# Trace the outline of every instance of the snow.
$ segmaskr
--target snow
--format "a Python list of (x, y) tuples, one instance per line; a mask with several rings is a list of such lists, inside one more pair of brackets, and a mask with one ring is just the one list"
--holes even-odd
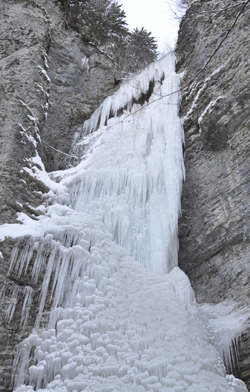
[(43, 93), (45, 93), (44, 89), (41, 85), (36, 82), (35, 83), (35, 87), (37, 87), (37, 91), (39, 91)]
[[(48, 214), (44, 216), (43, 215), (36, 217), (36, 220), (31, 218), (23, 212), (17, 214), (17, 220), (23, 224), (14, 223), (12, 224), (4, 224), (0, 226), (0, 241), (2, 241), (8, 237), (17, 238), (25, 236), (30, 236), (41, 237), (48, 228), (53, 228), (56, 227), (50, 217), (57, 208), (57, 203), (49, 208), (48, 208), (43, 204), (37, 207), (29, 206), (34, 210), (38, 210)], [(46, 196), (51, 202), (55, 201), (64, 204), (68, 204), (69, 200), (69, 196), (67, 188), (63, 185), (52, 180), (46, 171), (43, 163), (39, 155), (36, 150), (36, 155), (26, 160), (26, 162), (33, 168), (25, 167), (22, 169), (29, 173), (30, 176), (41, 182), (48, 187), (49, 191)], [(21, 206), (21, 203), (17, 203)]]
[[(29, 120), (33, 122), (34, 128), (34, 132), (36, 137), (40, 142), (40, 138), (38, 124), (39, 123), (38, 119), (35, 115), (32, 110), (25, 102), (20, 99), (17, 101), (26, 108), (30, 113), (30, 115), (28, 114), (27, 116)], [(19, 123), (18, 125), (20, 126), (21, 130), (22, 131), (18, 131), (23, 135), (26, 136), (27, 139), (33, 144), (36, 149), (37, 145), (37, 140), (31, 135), (29, 133), (23, 126), (23, 125)], [(24, 144), (26, 144), (25, 141)]]
[[(29, 107), (23, 100), (19, 99), (18, 102), (20, 102), (22, 106), (23, 105), (31, 114), (32, 120), (34, 119), (35, 121), (39, 121), (38, 120), (33, 112)], [(30, 117), (29, 115), (28, 117)]]
[(50, 83), (51, 81), (50, 76), (49, 78), (48, 74), (45, 69), (43, 69), (39, 64), (38, 67), (39, 71), (43, 74), (47, 82)]
[(36, 235), (36, 229), (37, 223), (27, 216), (26, 217), (28, 218), (24, 219), (21, 215), (21, 219), (17, 219), (19, 220), (26, 223), (25, 225), (15, 224), (5, 224), (0, 226), (0, 241), (2, 241), (6, 238), (9, 237), (16, 238), (27, 235)]
[(83, 67), (87, 70), (89, 70), (89, 58), (87, 56), (83, 56), (85, 57), (82, 57), (82, 62), (81, 60), (82, 67)]
[[(206, 78), (201, 88), (200, 87), (192, 103), (191, 107), (183, 119), (183, 121), (185, 121), (190, 117), (194, 110), (201, 94), (207, 87), (208, 84), (215, 75), (216, 75), (228, 64), (231, 59), (231, 58), (225, 62), (213, 71), (212, 74), (207, 77)], [(194, 85), (195, 86), (190, 89), (190, 95), (192, 94), (195, 89), (196, 91), (197, 85), (195, 80), (193, 83)], [(218, 98), (225, 98), (225, 96), (221, 97)]]
[(34, 145), (35, 149), (37, 146), (37, 142), (34, 138), (34, 137), (29, 134), (28, 133), (28, 132), (23, 126), (21, 123), (18, 123), (19, 127), (20, 125), (21, 131), (19, 131), (21, 135), (24, 135), (29, 141), (30, 142)]
[(48, 56), (44, 48), (42, 48), (41, 51), (44, 62), (44, 65), (47, 70), (49, 68), (48, 61)]
[[(43, 163), (37, 151), (36, 150), (36, 155), (26, 160), (26, 162), (31, 163), (32, 168), (27, 167), (23, 167), (23, 171), (24, 170), (29, 173), (30, 176), (40, 181), (50, 189), (49, 195), (51, 199), (64, 204), (64, 203), (68, 203), (69, 200), (68, 191), (66, 187), (60, 183), (56, 183), (55, 181), (51, 179), (49, 175), (46, 171)], [(44, 209), (44, 207), (41, 208)]]
[(210, 114), (212, 112), (213, 108), (219, 100), (224, 99), (222, 98), (226, 98), (224, 96), (220, 96), (218, 97), (214, 100), (211, 101), (204, 110), (201, 115), (198, 119), (199, 128), (200, 128), (199, 132), (201, 133), (202, 131), (201, 124), (204, 117), (207, 113)]
[[(170, 54), (127, 83), (113, 96), (108, 98), (85, 126), (85, 131), (94, 131), (101, 117), (99, 130), (83, 138), (79, 145), (85, 152), (82, 162), (76, 167), (63, 172), (52, 173), (52, 178), (62, 177), (60, 183), (49, 180), (38, 154), (31, 163), (36, 164), (33, 175), (50, 186), (50, 195), (54, 203), (48, 207), (45, 215), (34, 221), (22, 213), (18, 218), (23, 221), (21, 236), (26, 232), (30, 235), (25, 244), (16, 242), (11, 255), (9, 272), (19, 279), (30, 270), (30, 286), (35, 287), (41, 283), (41, 297), (34, 332), (19, 345), (15, 363), (15, 392), (22, 392), (77, 392), (87, 391), (98, 392), (176, 392), (181, 391), (247, 392), (244, 383), (226, 374), (225, 367), (202, 320), (209, 313), (205, 309), (201, 318), (188, 277), (177, 266), (178, 239), (177, 228), (182, 180), (184, 175), (182, 151), (183, 131), (178, 115), (179, 79), (175, 72), (174, 56)], [(6, 321), (11, 321), (19, 295), (24, 295), (26, 305), (22, 308), (21, 325), (26, 324), (34, 292), (27, 285), (21, 294), (14, 289), (5, 312)], [(154, 83), (154, 92), (142, 106), (132, 102), (148, 91), (150, 81)], [(3, 225), (2, 233), (15, 233), (16, 225)], [(239, 320), (235, 333), (243, 326)], [(124, 108), (126, 112), (120, 115), (119, 108)], [(108, 119), (111, 111), (116, 117)]]

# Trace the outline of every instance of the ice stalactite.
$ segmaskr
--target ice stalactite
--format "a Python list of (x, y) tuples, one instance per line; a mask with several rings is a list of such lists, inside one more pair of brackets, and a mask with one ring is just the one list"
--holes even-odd
[[(48, 208), (46, 215), (40, 218), (30, 231), (32, 235), (20, 252), (17, 244), (12, 254), (9, 273), (21, 277), (29, 271), (31, 278), (30, 287), (41, 285), (41, 298), (34, 331), (19, 347), (15, 363), (16, 370), (15, 391), (72, 392), (92, 391), (97, 392), (160, 392), (205, 391), (246, 392), (245, 384), (231, 376), (226, 376), (225, 368), (201, 320), (190, 283), (187, 277), (177, 266), (178, 239), (177, 232), (181, 187), (184, 172), (182, 151), (183, 135), (181, 121), (178, 116), (179, 88), (179, 78), (174, 72), (175, 65), (174, 56), (169, 54), (123, 85), (116, 94), (108, 98), (83, 127), (89, 135), (83, 137), (79, 147), (84, 149), (83, 161), (76, 167), (64, 172), (54, 173), (53, 178), (61, 176), (58, 200)], [(32, 292), (27, 291), (26, 302), (30, 301)], [(62, 205), (59, 200), (70, 201)], [(62, 188), (67, 195), (62, 196)]]

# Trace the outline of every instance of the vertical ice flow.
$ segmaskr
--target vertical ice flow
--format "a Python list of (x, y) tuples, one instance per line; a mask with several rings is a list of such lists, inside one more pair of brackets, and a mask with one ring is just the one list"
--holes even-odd
[(178, 116), (179, 88), (179, 76), (174, 73), (174, 56), (170, 55), (163, 60), (151, 65), (132, 79), (124, 83), (114, 95), (107, 98), (104, 102), (84, 125), (84, 130), (90, 134), (83, 139), (80, 145), (84, 146), (85, 157), (80, 167), (67, 183), (72, 187), (72, 195), (74, 208), (79, 211), (85, 211), (95, 207), (96, 200), (99, 200), (99, 214), (105, 226), (113, 235), (115, 242), (122, 246), (151, 272), (161, 273), (167, 273), (177, 264), (178, 244), (177, 227), (178, 217), (180, 210), (180, 196), (184, 170), (182, 149), (183, 133), (181, 122)]

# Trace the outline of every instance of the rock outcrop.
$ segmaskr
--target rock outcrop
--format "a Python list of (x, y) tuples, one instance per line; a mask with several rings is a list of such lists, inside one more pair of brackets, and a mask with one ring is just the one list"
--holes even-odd
[[(249, 80), (250, 73), (249, 38), (250, 2), (228, 3), (222, 0), (201, 0), (192, 3), (181, 23), (177, 48), (177, 67), (179, 72), (184, 72), (182, 80), (182, 97), (181, 114), (184, 119), (184, 125), (186, 142), (185, 153), (186, 180), (183, 187), (182, 206), (182, 216), (180, 220), (180, 241), (179, 264), (189, 277), (196, 294), (197, 302), (216, 304), (223, 301), (239, 308), (249, 308), (250, 280), (249, 258), (250, 254), (250, 168), (249, 162), (250, 138), (250, 110), (249, 101), (250, 97)], [(247, 326), (240, 340), (239, 353), (239, 362), (235, 374), (245, 381), (250, 391), (250, 330)]]
[[(115, 83), (116, 69), (111, 59), (94, 47), (86, 44), (80, 35), (69, 29), (57, 2), (52, 0), (27, 1), (5, 0), (0, 4), (0, 93), (1, 97), (0, 104), (0, 224), (20, 222), (23, 213), (35, 220), (43, 212), (36, 208), (43, 203), (43, 197), (49, 191), (34, 173), (44, 165), (48, 171), (64, 168), (77, 162), (70, 151), (79, 134), (83, 120), (87, 118), (106, 97), (117, 89)], [(11, 376), (15, 347), (32, 329), (38, 306), (40, 287), (30, 287), (28, 274), (24, 281), (13, 275), (8, 276), (9, 258), (14, 239), (10, 239), (0, 242), (0, 290), (1, 294), (0, 321), (1, 350), (0, 363), (0, 391), (11, 391)], [(33, 300), (25, 328), (19, 324), (24, 303), (29, 297), (29, 290), (33, 290)], [(42, 160), (38, 158), (37, 151)]]

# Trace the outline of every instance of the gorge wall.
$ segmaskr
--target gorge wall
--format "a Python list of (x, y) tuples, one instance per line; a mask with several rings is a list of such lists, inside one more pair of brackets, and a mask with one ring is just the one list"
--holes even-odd
[[(185, 119), (184, 125), (186, 140), (185, 153), (186, 179), (183, 189), (179, 260), (180, 266), (188, 275), (195, 291), (198, 302), (216, 304), (224, 301), (246, 310), (249, 300), (250, 177), (249, 160), (250, 139), (249, 132), (250, 109), (248, 105), (250, 64), (249, 59), (249, 28), (250, 6), (249, 2), (228, 5), (226, 0), (201, 0), (193, 2), (182, 22), (176, 51), (178, 72), (183, 72), (181, 116)], [(1, 94), (0, 107), (0, 224), (21, 222), (22, 212), (34, 220), (43, 212), (36, 208), (42, 203), (50, 202), (49, 196), (44, 197), (48, 190), (35, 174), (41, 163), (36, 157), (37, 150), (47, 171), (61, 169), (77, 163), (71, 148), (77, 140), (83, 122), (105, 98), (116, 90), (115, 80), (119, 79), (118, 72), (110, 59), (92, 46), (86, 44), (80, 35), (69, 29), (56, 2), (52, 0), (28, 1), (5, 0), (0, 6), (0, 90)], [(1, 287), (0, 328), (0, 380), (0, 391), (11, 391), (11, 374), (16, 345), (29, 334), (33, 326), (39, 302), (41, 287), (30, 287), (29, 270), (25, 282), (13, 274), (8, 277), (9, 259), (14, 240), (9, 238), (0, 242), (0, 283)], [(249, 337), (250, 329), (246, 328), (240, 340), (239, 362), (235, 374), (250, 386), (250, 348)], [(28, 286), (34, 291), (33, 300), (25, 326), (19, 325)]]
[[(250, 248), (250, 167), (249, 163), (250, 137), (249, 129), (250, 125), (249, 86), (250, 67), (249, 50), (249, 30), (250, 8), (249, 2), (240, 2), (230, 3), (218, 0), (194, 1), (181, 23), (177, 48), (177, 69), (184, 74), (182, 80), (182, 94), (181, 115), (184, 119), (185, 139), (186, 139), (185, 156), (186, 180), (183, 187), (182, 204), (182, 215), (179, 226), (180, 240), (179, 265), (188, 275), (195, 291), (198, 302), (215, 304), (222, 302), (231, 304), (238, 309), (243, 308), (246, 313), (249, 306)], [(249, 389), (250, 385), (250, 329), (246, 326), (239, 345), (239, 361), (236, 371), (237, 376), (245, 381)]]
[[(48, 171), (60, 169), (75, 163), (76, 159), (71, 157), (70, 150), (78, 137), (82, 124), (105, 98), (117, 89), (114, 78), (118, 75), (114, 63), (107, 56), (94, 47), (86, 44), (80, 35), (68, 28), (57, 2), (52, 0), (30, 1), (22, 1), (6, 0), (0, 4), (0, 143), (0, 224), (21, 222), (22, 212), (34, 220), (43, 212), (36, 207), (46, 202), (43, 197), (49, 190), (36, 175), (36, 170), (41, 169), (42, 163), (36, 159), (38, 151), (43, 163)], [(41, 287), (31, 287), (29, 271), (24, 281), (13, 274), (8, 276), (10, 254), (15, 240), (9, 238), (0, 242), (0, 287), (1, 296), (0, 319), (0, 358), (0, 391), (11, 391), (11, 374), (16, 345), (29, 334), (33, 326), (37, 311)], [(22, 310), (29, 289), (33, 292), (33, 301), (25, 327), (21, 326)], [(10, 310), (15, 310), (13, 318)], [(22, 246), (26, 246), (24, 237)]]

